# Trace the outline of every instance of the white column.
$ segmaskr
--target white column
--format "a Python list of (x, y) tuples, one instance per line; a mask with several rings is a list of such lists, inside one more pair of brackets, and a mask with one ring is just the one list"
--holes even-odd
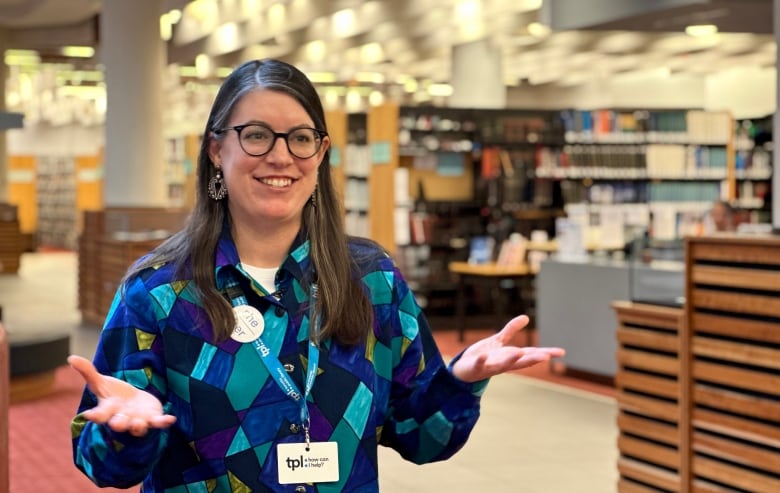
[(160, 39), (159, 25), (162, 3), (158, 0), (104, 0), (100, 20), (101, 42), (101, 59), (104, 65), (107, 96), (104, 193), (106, 207), (163, 207), (169, 205), (165, 172), (162, 119), (162, 80), (165, 61), (164, 42)]
[(454, 46), (452, 54), (452, 78), (453, 94), (449, 99), (449, 106), (460, 108), (505, 108), (507, 96), (503, 76), (501, 51), (487, 40), (482, 40)]

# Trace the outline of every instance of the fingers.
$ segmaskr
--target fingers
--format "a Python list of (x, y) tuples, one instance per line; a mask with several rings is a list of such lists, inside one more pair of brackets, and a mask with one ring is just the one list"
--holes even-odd
[(107, 422), (107, 424), (113, 431), (120, 432), (128, 432), (132, 435), (138, 437), (145, 435), (150, 427), (147, 420), (137, 417), (132, 417), (123, 413), (116, 413), (111, 416)]
[(99, 397), (103, 396), (101, 381), (103, 377), (97, 370), (91, 361), (80, 356), (74, 355), (70, 355), (67, 359), (67, 361), (71, 367), (81, 374), (90, 390)]
[(155, 416), (149, 420), (149, 427), (154, 428), (163, 429), (172, 426), (177, 420), (175, 416), (166, 414), (167, 415)]
[(107, 409), (94, 408), (83, 413), (85, 418), (98, 424), (104, 424), (111, 428), (114, 432), (126, 432), (138, 437), (145, 435), (149, 429), (164, 429), (173, 425), (176, 421), (176, 417), (172, 415), (138, 416), (134, 416), (120, 412), (112, 412)]
[(539, 348), (537, 349), (542, 349), (547, 351), (551, 358), (552, 357), (560, 357), (564, 356), (566, 352), (565, 349), (557, 347), (551, 347), (547, 348)]
[(500, 340), (505, 343), (511, 341), (514, 336), (527, 326), (530, 320), (527, 315), (520, 315), (510, 320), (501, 330), (498, 335)]
[(565, 352), (562, 348), (527, 348), (518, 359), (514, 363), (514, 369), (521, 369), (530, 367), (540, 363), (546, 362), (555, 357), (564, 356)]
[(524, 369), (548, 361), (552, 358), (562, 356), (565, 352), (560, 348), (544, 348), (531, 347), (527, 348), (508, 348), (502, 353), (495, 352), (491, 361), (485, 361), (480, 369), (493, 375), (507, 371)]
[(126, 414), (120, 413), (115, 413), (110, 416), (106, 422), (112, 430), (119, 432), (124, 432), (130, 430), (131, 421), (137, 421), (139, 420), (134, 420)]

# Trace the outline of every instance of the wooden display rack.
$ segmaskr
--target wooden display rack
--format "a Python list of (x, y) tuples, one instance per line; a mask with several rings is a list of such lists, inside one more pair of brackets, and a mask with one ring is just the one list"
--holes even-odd
[(726, 237), (692, 238), (687, 241), (686, 266), (686, 300), (685, 340), (690, 364), (686, 369), (687, 391), (691, 397), (689, 416), (691, 423), (690, 445), (691, 491), (702, 492), (731, 491), (780, 492), (780, 324), (780, 239), (774, 237), (750, 238), (730, 236)]
[(8, 204), (0, 204), (0, 273), (17, 273), (20, 266), (20, 259), (24, 249), (24, 238), (21, 232), (16, 207)]
[(626, 302), (613, 303), (618, 319), (618, 371), (617, 376), (620, 438), (619, 489), (620, 493), (657, 492), (705, 493), (728, 492), (770, 493), (780, 491), (780, 237), (711, 236), (686, 238), (686, 304), (681, 310)]
[[(144, 208), (109, 208), (101, 211), (88, 211), (84, 213), (84, 229), (79, 241), (78, 284), (78, 305), (84, 322), (95, 325), (102, 325), (110, 307), (117, 288), (128, 267), (136, 260), (162, 242), (164, 238), (158, 233), (165, 232), (174, 233), (183, 227), (188, 211), (184, 209)], [(152, 235), (145, 235), (145, 233), (158, 232)]]
[(682, 366), (680, 358), (682, 353), (680, 331), (683, 318), (683, 309), (619, 301), (613, 304), (618, 320), (617, 371), (615, 381), (617, 391), (619, 436), (618, 443), (620, 455), (618, 466), (620, 474), (619, 491), (626, 493), (653, 491), (681, 491), (681, 476), (684, 460), (681, 448), (686, 431), (683, 416), (684, 396), (682, 392), (679, 375)]

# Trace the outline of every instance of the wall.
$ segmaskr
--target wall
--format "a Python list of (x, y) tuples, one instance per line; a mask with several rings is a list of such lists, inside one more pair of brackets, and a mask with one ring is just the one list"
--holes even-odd
[(72, 124), (73, 125), (53, 126), (46, 125), (32, 126), (21, 129), (13, 129), (8, 131), (8, 155), (68, 155), (72, 156), (81, 155), (95, 155), (99, 153), (104, 144), (104, 129), (103, 125), (87, 126)]

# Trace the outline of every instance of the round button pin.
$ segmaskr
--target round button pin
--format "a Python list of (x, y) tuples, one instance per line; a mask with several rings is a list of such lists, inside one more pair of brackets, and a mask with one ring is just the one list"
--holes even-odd
[(240, 305), (232, 308), (236, 319), (236, 326), (231, 334), (231, 338), (241, 343), (253, 342), (261, 336), (264, 330), (264, 320), (262, 315), (259, 310), (249, 305)]

